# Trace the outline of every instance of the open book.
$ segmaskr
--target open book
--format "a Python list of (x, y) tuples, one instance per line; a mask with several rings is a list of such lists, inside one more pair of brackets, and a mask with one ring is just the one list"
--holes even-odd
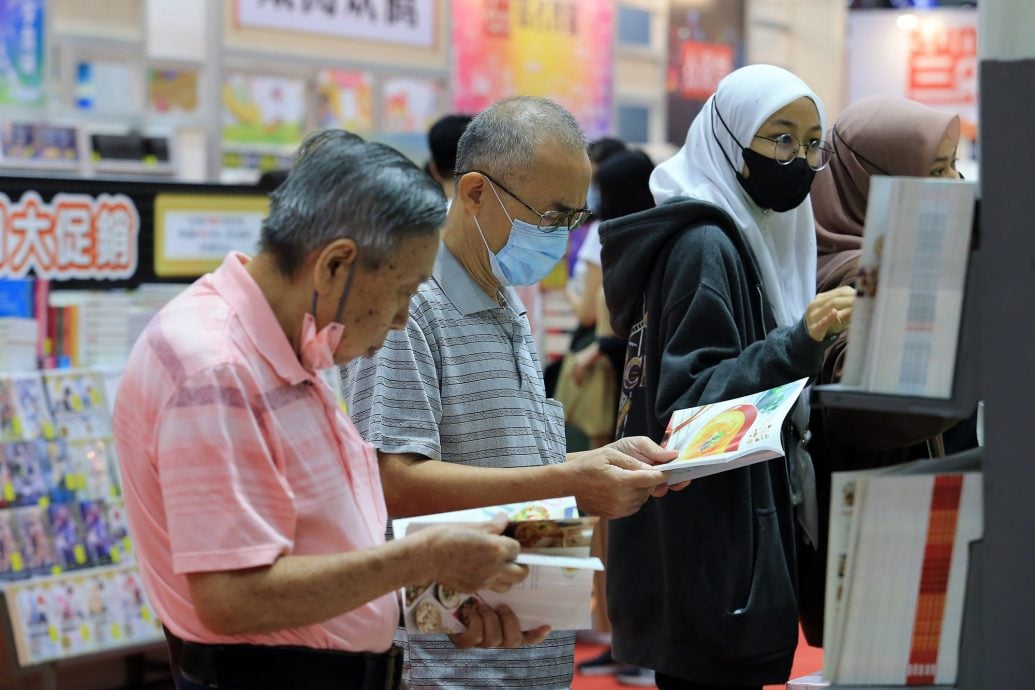
[(772, 389), (735, 399), (675, 412), (671, 417), (662, 445), (680, 452), (676, 460), (654, 467), (667, 474), (669, 485), (784, 456), (781, 431), (786, 416), (794, 406), (807, 383), (806, 378)]
[(579, 518), (574, 497), (566, 497), (525, 503), (502, 505), (396, 520), (392, 522), (393, 533), (399, 538), (427, 526), (439, 524), (486, 522), (503, 512), (511, 519), (503, 533), (517, 540), (522, 546), (516, 562), (528, 567), (530, 575), (522, 582), (503, 594), (488, 590), (471, 593), (458, 592), (439, 584), (422, 587), (406, 587), (403, 592), (404, 617), (407, 631), (414, 634), (457, 633), (466, 629), (468, 618), (478, 604), (483, 602), (494, 607), (505, 603), (512, 609), (526, 631), (546, 624), (557, 630), (587, 629), (591, 627), (590, 596), (593, 572), (604, 570), (601, 560), (589, 555), (590, 537), (597, 518)]

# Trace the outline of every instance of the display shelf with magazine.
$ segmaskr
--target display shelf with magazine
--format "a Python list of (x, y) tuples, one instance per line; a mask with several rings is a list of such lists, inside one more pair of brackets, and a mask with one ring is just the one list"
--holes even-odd
[(9, 624), (9, 649), (19, 670), (109, 651), (148, 647), (162, 640), (161, 627), (147, 601), (137, 568), (124, 506), (112, 439), (111, 411), (107, 392), (109, 371), (65, 370), (0, 374), (0, 584)]

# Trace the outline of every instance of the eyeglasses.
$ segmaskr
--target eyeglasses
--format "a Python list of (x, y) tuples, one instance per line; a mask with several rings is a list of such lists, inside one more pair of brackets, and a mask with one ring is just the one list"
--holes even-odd
[(811, 139), (806, 143), (800, 143), (798, 139), (790, 134), (785, 133), (773, 138), (755, 135), (755, 138), (773, 142), (774, 146), (774, 152), (772, 157), (780, 163), (785, 165), (790, 163), (797, 157), (799, 149), (806, 148), (806, 162), (813, 170), (818, 171), (827, 166), (833, 153), (826, 143), (818, 139)]
[(570, 231), (584, 224), (588, 220), (591, 213), (589, 208), (583, 208), (571, 210), (550, 210), (542, 213), (527, 203), (487, 173), (477, 170), (469, 170), (464, 172), (457, 172), (454, 176), (458, 178), (469, 173), (475, 173), (483, 176), (492, 184), (502, 190), (520, 203), (530, 211), (538, 216), (539, 220), (537, 226), (540, 231), (548, 233), (563, 227)]

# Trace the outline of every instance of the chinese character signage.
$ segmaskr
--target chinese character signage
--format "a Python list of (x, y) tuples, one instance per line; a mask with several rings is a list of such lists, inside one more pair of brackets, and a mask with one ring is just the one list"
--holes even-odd
[(250, 255), (256, 253), (263, 220), (268, 213), (269, 202), (266, 196), (158, 194), (155, 199), (155, 275), (163, 277), (193, 277), (216, 269), (230, 251), (239, 251)]
[(0, 277), (23, 277), (31, 271), (40, 278), (56, 280), (87, 279), (128, 279), (136, 272), (140, 223), (138, 212), (132, 200), (122, 194), (93, 196), (80, 194), (56, 194), (51, 202), (45, 203), (36, 192), (28, 191), (17, 202), (0, 193)]
[(611, 129), (614, 37), (614, 3), (597, 0), (453, 0), (453, 31), (453, 111), (475, 113), (501, 98), (517, 94), (552, 97), (571, 111), (592, 138), (607, 134)]
[(44, 72), (43, 32), (44, 28), (44, 0), (0, 0), (0, 106), (10, 105), (19, 106), (42, 106), (44, 102), (43, 78)]
[(685, 140), (688, 128), (706, 100), (715, 92), (721, 79), (744, 64), (744, 0), (723, 0), (719, 2), (703, 2), (699, 0), (673, 0), (670, 7), (669, 40), (669, 56), (666, 74), (667, 109), (667, 141), (680, 146)]
[(849, 11), (848, 16), (847, 72), (848, 102), (875, 95), (886, 95), (913, 99), (936, 109), (960, 115), (966, 124), (965, 129), (976, 133), (978, 114), (978, 71), (977, 67), (978, 13), (974, 8), (940, 8), (912, 13), (892, 11)]
[(236, 21), (241, 27), (287, 30), (382, 42), (390, 42), (430, 47), (434, 44), (438, 10), (440, 0), (236, 0)]

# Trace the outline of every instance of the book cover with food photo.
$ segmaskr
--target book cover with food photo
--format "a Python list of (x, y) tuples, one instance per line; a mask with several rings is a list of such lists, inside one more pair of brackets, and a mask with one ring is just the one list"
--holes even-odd
[(656, 467), (667, 474), (669, 485), (784, 456), (781, 430), (786, 417), (798, 400), (808, 381), (802, 379), (791, 383), (743, 397), (675, 412), (671, 417), (661, 446), (679, 451), (678, 459)]

